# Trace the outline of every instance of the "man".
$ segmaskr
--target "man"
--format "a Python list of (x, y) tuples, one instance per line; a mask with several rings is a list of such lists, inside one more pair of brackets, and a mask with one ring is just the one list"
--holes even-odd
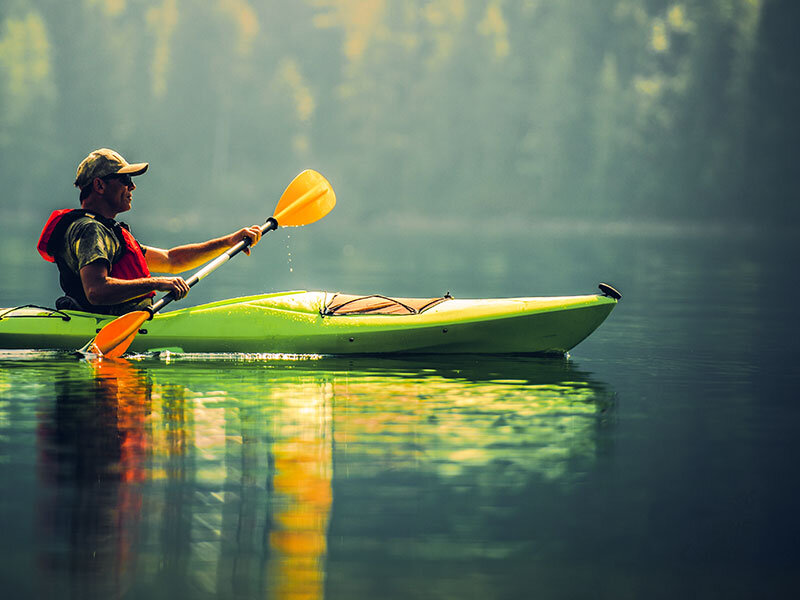
[(168, 250), (139, 245), (126, 225), (115, 220), (117, 215), (130, 209), (135, 186), (132, 177), (144, 174), (148, 170), (149, 163), (129, 163), (115, 151), (103, 148), (92, 152), (80, 163), (74, 184), (80, 191), (81, 209), (54, 210), (43, 230), (37, 247), (44, 259), (57, 264), (60, 275), (60, 284), (66, 295), (57, 300), (56, 307), (60, 309), (73, 309), (106, 314), (119, 315), (151, 305), (155, 292), (172, 292), (178, 300), (189, 292), (189, 285), (179, 276), (152, 277), (149, 272), (176, 274), (195, 268), (216, 257), (245, 238), (250, 238), (252, 247), (262, 238), (259, 225), (244, 228), (229, 235), (201, 243), (179, 246)]

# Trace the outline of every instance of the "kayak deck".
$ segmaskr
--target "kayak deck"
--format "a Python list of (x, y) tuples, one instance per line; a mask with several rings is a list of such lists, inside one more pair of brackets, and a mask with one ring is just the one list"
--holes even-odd
[[(130, 348), (130, 352), (144, 352), (162, 348), (178, 348), (185, 352), (223, 352), (313, 354), (459, 353), (478, 354), (514, 354), (565, 353), (591, 334), (606, 318), (617, 304), (615, 299), (602, 295), (492, 299), (448, 299), (417, 314), (354, 314), (330, 316), (323, 314), (332, 293), (297, 291), (236, 298), (158, 314), (142, 328)], [(34, 307), (0, 310), (0, 348), (58, 349), (73, 350), (81, 347), (115, 317), (75, 311), (63, 311)]]

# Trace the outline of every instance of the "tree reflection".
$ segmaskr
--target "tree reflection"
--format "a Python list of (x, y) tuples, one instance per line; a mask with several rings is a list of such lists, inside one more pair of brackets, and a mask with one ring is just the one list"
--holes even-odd
[(186, 359), (176, 360), (104, 361), (66, 370), (56, 377), (56, 403), (39, 415), (39, 564), (46, 593), (67, 585), (75, 597), (184, 596), (188, 589), (201, 596), (229, 597), (322, 598), (330, 585), (354, 591), (346, 579), (351, 558), (361, 556), (364, 569), (381, 556), (422, 556), (442, 553), (463, 558), (512, 554), (518, 542), (492, 534), (498, 519), (511, 522), (519, 517), (517, 497), (539, 486), (568, 485), (593, 465), (602, 431), (613, 411), (613, 394), (565, 361), (548, 359), (449, 359), (275, 361), (234, 357), (230, 360)]

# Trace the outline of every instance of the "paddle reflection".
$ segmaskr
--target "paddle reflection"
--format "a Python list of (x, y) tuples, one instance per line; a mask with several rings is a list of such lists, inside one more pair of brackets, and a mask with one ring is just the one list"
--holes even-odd
[(314, 383), (296, 386), (279, 398), (238, 402), (223, 388), (199, 392), (172, 382), (161, 384), (147, 370), (123, 361), (95, 362), (79, 373), (61, 374), (56, 383), (56, 402), (52, 412), (40, 415), (38, 459), (42, 496), (38, 506), (40, 567), (48, 577), (42, 579), (43, 593), (52, 594), (66, 581), (76, 598), (117, 597), (133, 592), (159, 596), (183, 595), (188, 588), (221, 597), (264, 595), (277, 598), (322, 598), (326, 536), (332, 499), (331, 487), (330, 388)]

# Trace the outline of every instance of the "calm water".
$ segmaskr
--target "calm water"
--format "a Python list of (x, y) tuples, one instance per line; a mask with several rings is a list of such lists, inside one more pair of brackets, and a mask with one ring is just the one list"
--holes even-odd
[[(344, 240), (293, 233), (257, 250), (272, 258), (233, 263), (192, 291), (195, 301), (272, 289), (302, 288), (415, 295), (500, 296), (591, 292), (601, 279), (618, 285), (625, 297), (607, 322), (567, 358), (336, 359), (280, 360), (254, 356), (141, 356), (118, 362), (86, 362), (65, 354), (0, 351), (0, 595), (5, 598), (548, 598), (775, 597), (798, 587), (800, 520), (796, 513), (799, 415), (795, 358), (796, 232), (750, 228), (586, 227), (550, 224), (534, 230), (447, 232), (359, 233)], [(47, 303), (54, 293), (46, 266), (32, 257), (6, 254), (0, 304)]]

